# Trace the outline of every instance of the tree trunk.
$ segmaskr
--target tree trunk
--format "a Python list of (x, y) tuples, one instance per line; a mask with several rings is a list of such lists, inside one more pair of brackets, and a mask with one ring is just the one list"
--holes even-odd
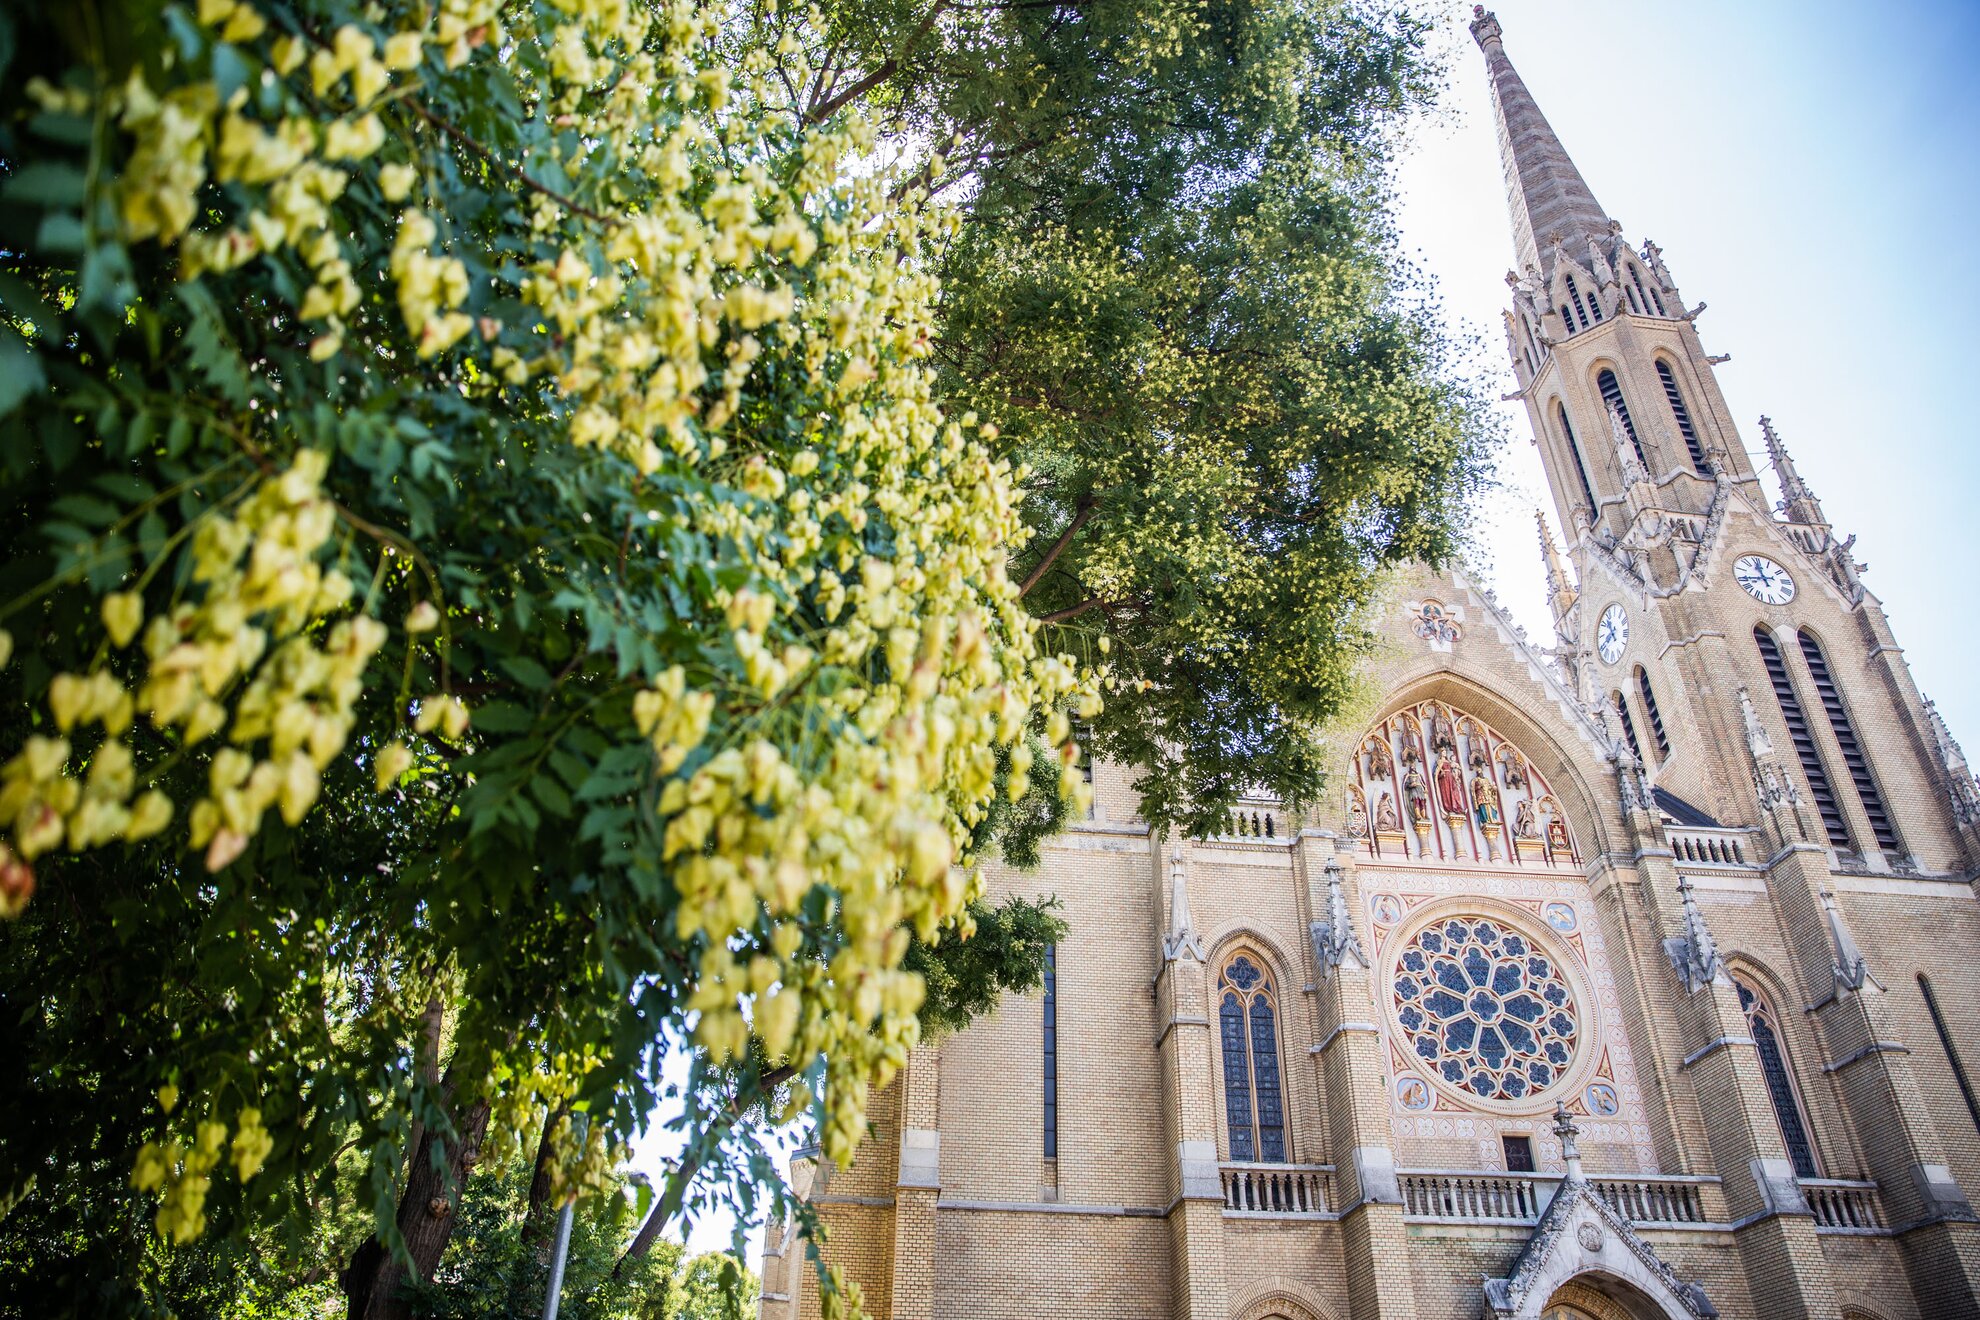
[[(421, 1134), (399, 1206), (397, 1224), (412, 1262), (410, 1272), (376, 1235), (359, 1247), (343, 1277), (349, 1320), (409, 1320), (412, 1311), (403, 1287), (409, 1280), (430, 1281), (454, 1229), (466, 1176), (476, 1163), (490, 1117), (490, 1104), (479, 1098), (453, 1117), (453, 1135), (447, 1138), (430, 1129)], [(442, 1083), (442, 1103), (450, 1109), (459, 1083), (451, 1064)]]
[(522, 1244), (531, 1254), (540, 1258), (545, 1256), (550, 1245), (555, 1218), (548, 1204), (551, 1188), (552, 1137), (558, 1126), (571, 1112), (569, 1102), (563, 1102), (551, 1108), (547, 1115), (540, 1136), (521, 1234)]

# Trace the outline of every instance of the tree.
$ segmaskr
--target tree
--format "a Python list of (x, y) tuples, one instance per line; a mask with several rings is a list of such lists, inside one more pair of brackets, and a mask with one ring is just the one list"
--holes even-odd
[[(693, 1029), (696, 1151), (704, 1168), (771, 1091), (842, 1159), (858, 1139), (864, 1100), (914, 1044), (922, 984), (899, 965), (911, 942), (961, 939), (977, 837), (1012, 746), (1041, 728), (1056, 749), (1100, 678), (1036, 650), (1004, 561), (1021, 530), (1009, 468), (933, 403), (930, 243), (950, 221), (940, 209), (894, 198), (867, 124), (798, 125), (763, 103), (763, 57), (725, 61), (722, 11), (683, 0), (656, 6), (256, 4), (104, 2), (4, 15), (0, 488), (14, 533), (0, 575), (7, 693), (0, 770), (7, 1029), (37, 1066), (0, 1098), (9, 1259), (43, 1308), (103, 1313), (175, 1302), (156, 1236), (228, 1250), (273, 1224), (301, 1229), (353, 1184), (377, 1233), (341, 1271), (352, 1315), (398, 1315), (444, 1256), (470, 1170), (515, 1148), (560, 1110), (586, 1109), (590, 1140), (553, 1131), (552, 1198), (595, 1182), (656, 1101), (663, 1023)], [(744, 1193), (775, 1181), (758, 1160)]]
[[(1240, 793), (1271, 790), (1296, 805), (1315, 800), (1325, 762), (1319, 731), (1342, 710), (1370, 638), (1367, 612), (1390, 565), (1450, 557), (1462, 540), (1464, 506), (1482, 474), (1486, 416), (1393, 246), (1387, 161), (1398, 118), (1429, 101), (1438, 80), (1421, 47), (1429, 21), (1406, 8), (1340, 0), (1258, 0), (959, 4), (955, 0), (847, 1), (810, 8), (762, 6), (791, 105), (812, 119), (866, 105), (903, 144), (917, 180), (962, 200), (967, 219), (940, 259), (944, 292), (935, 351), (945, 395), (1001, 428), (1000, 450), (1025, 474), (1024, 519), (1035, 534), (1011, 570), (1049, 645), (1093, 658), (1109, 643), (1117, 688), (1091, 730), (1100, 751), (1140, 770), (1141, 809), (1153, 824), (1215, 831)], [(1032, 837), (1059, 824), (1050, 811), (1034, 820)]]

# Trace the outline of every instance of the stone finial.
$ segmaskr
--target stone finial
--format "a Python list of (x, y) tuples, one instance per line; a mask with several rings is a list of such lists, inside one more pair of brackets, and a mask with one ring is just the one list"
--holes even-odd
[(1470, 31), (1481, 48), (1490, 53), (1490, 45), (1502, 43), (1502, 30), (1495, 14), (1485, 9), (1482, 5), (1474, 4), (1472, 10), (1474, 17), (1470, 25)]
[(1554, 1112), (1553, 1131), (1561, 1143), (1565, 1177), (1567, 1182), (1580, 1182), (1585, 1181), (1576, 1139), (1580, 1130), (1562, 1101), (1557, 1100)]
[(1202, 963), (1208, 957), (1202, 940), (1193, 927), (1188, 905), (1184, 850), (1179, 845), (1172, 848), (1170, 866), (1170, 926), (1162, 946), (1165, 963), (1189, 958)]
[(1817, 498), (1800, 475), (1769, 417), (1763, 415), (1759, 420), (1770, 461), (1781, 487), (1783, 497), (1777, 508), (1789, 522), (1809, 525), (1826, 526), (1827, 520)]
[(1961, 748), (1932, 700), (1926, 697), (1924, 703), (1933, 744), (1947, 775), (1955, 823), (1964, 827), (1980, 819), (1980, 784), (1971, 770)]
[(1344, 891), (1342, 869), (1337, 860), (1329, 858), (1324, 865), (1328, 891), (1328, 913), (1326, 919), (1313, 921), (1309, 928), (1317, 966), (1322, 978), (1330, 978), (1334, 971), (1351, 957), (1365, 970), (1371, 965), (1354, 929)]
[(1693, 888), (1688, 879), (1680, 875), (1677, 886), (1680, 895), (1683, 934), (1664, 940), (1664, 949), (1674, 969), (1689, 993), (1694, 993), (1722, 977), (1725, 971), (1723, 959), (1695, 898)]
[(1831, 939), (1834, 958), (1833, 975), (1837, 995), (1861, 991), (1866, 982), (1881, 991), (1885, 988), (1868, 970), (1866, 959), (1855, 942), (1830, 891), (1824, 889), (1820, 895)]
[(1750, 753), (1756, 759), (1773, 755), (1773, 749), (1770, 738), (1760, 721), (1750, 695), (1748, 688), (1743, 685), (1737, 688), (1737, 695), (1746, 737)]

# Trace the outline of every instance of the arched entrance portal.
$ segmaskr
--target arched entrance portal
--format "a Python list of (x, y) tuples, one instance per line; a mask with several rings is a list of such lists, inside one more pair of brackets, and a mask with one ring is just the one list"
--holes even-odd
[(1666, 1314), (1663, 1308), (1638, 1289), (1618, 1279), (1595, 1273), (1578, 1276), (1559, 1287), (1551, 1296), (1541, 1314), (1541, 1320), (1665, 1320)]

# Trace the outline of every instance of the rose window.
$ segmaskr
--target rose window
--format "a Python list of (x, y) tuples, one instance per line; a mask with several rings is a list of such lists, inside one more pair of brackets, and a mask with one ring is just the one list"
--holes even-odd
[(1524, 935), (1490, 918), (1464, 917), (1444, 920), (1418, 932), (1401, 953), (1394, 983), (1395, 1016), (1414, 1058), (1448, 1084), (1487, 1100), (1521, 1100), (1549, 1088), (1565, 1074), (1574, 1055), (1579, 1023), (1574, 997), (1555, 959)]

